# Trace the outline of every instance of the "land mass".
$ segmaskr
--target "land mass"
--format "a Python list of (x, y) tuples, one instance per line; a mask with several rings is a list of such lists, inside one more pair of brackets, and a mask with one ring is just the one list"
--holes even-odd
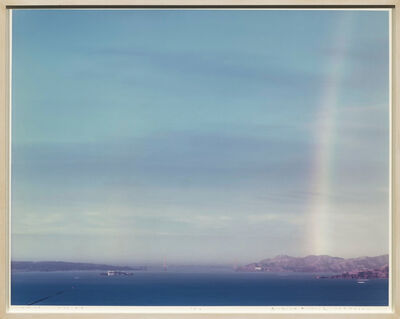
[(378, 275), (383, 277), (384, 271), (383, 267), (388, 267), (388, 263), (389, 259), (388, 255), (383, 255), (372, 257), (345, 258), (328, 256), (329, 255), (311, 255), (304, 257), (293, 257), (285, 255), (280, 255), (273, 258), (266, 259), (237, 268), (236, 271), (253, 272), (297, 272), (320, 273), (343, 273), (338, 276), (345, 276), (344, 273), (351, 273), (354, 275), (359, 272), (363, 272), (367, 271), (374, 272), (382, 272)]
[(64, 262), (58, 261), (42, 261), (38, 262), (24, 261), (11, 261), (11, 270), (14, 271), (65, 271), (98, 270), (113, 270), (117, 271), (132, 270), (147, 270), (146, 266), (133, 267), (127, 266), (119, 266), (103, 264), (87, 263)]
[[(366, 279), (379, 278), (388, 278), (389, 269), (388, 265), (389, 259), (389, 255), (383, 255), (372, 257), (344, 258), (325, 255), (311, 255), (304, 257), (293, 257), (285, 255), (280, 255), (273, 258), (265, 259), (255, 263), (252, 263), (236, 268), (236, 271), (243, 272), (293, 272), (316, 273), (324, 274), (316, 277), (318, 278)], [(91, 270), (114, 271), (143, 271), (147, 270), (147, 266), (135, 266), (137, 267), (89, 263), (84, 263), (53, 261), (40, 261), (36, 262), (28, 261), (11, 261), (11, 271), (72, 271)]]
[(327, 277), (323, 276), (318, 276), (315, 278), (321, 279), (325, 278), (334, 279), (385, 279), (389, 277), (389, 269), (388, 265), (382, 267), (370, 270), (347, 272), (340, 274)]

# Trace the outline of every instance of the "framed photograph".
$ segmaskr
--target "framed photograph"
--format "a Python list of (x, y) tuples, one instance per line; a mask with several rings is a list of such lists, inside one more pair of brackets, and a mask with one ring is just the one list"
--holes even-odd
[(0, 192), (1, 196), (1, 318), (174, 318), (178, 317), (243, 318), (399, 318), (399, 221), (398, 200), (399, 120), (397, 91), (399, 27), (398, 1), (285, 1), (181, 2), (167, 1), (83, 1), (3, 0), (1, 6), (1, 148)]

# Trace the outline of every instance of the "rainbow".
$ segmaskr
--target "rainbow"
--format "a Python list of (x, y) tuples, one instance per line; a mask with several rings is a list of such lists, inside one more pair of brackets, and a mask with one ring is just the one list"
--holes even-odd
[(329, 221), (331, 212), (331, 206), (329, 198), (331, 191), (331, 185), (333, 169), (332, 167), (336, 122), (336, 111), (338, 104), (338, 98), (340, 87), (341, 77), (343, 73), (345, 55), (348, 44), (348, 37), (350, 33), (351, 15), (345, 13), (340, 19), (334, 31), (332, 44), (335, 51), (330, 57), (329, 66), (329, 74), (321, 95), (321, 101), (319, 107), (319, 111), (317, 115), (314, 134), (315, 138), (315, 152), (313, 156), (312, 172), (309, 192), (315, 195), (310, 195), (310, 200), (306, 208), (307, 222), (306, 231), (306, 252), (314, 255), (328, 254), (332, 252), (332, 245), (333, 241), (330, 235), (332, 228)]

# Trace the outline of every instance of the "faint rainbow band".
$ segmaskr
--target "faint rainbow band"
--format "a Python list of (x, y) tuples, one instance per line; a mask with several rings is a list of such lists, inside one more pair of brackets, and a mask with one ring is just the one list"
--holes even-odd
[(315, 152), (313, 156), (312, 171), (310, 187), (310, 200), (307, 206), (306, 248), (307, 254), (322, 255), (329, 254), (332, 250), (333, 238), (329, 235), (333, 230), (329, 222), (330, 214), (332, 213), (329, 198), (332, 192), (333, 157), (333, 153), (335, 145), (336, 114), (343, 71), (345, 65), (344, 61), (349, 43), (349, 37), (351, 33), (352, 16), (346, 14), (342, 16), (333, 32), (332, 39), (332, 51), (330, 57), (328, 73), (321, 96), (321, 100), (313, 134), (315, 138)]

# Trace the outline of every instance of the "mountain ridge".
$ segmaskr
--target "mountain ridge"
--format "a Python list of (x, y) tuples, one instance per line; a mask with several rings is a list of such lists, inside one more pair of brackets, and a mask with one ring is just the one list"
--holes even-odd
[(84, 270), (146, 270), (145, 266), (134, 267), (128, 266), (119, 266), (103, 264), (89, 263), (72, 262), (56, 261), (39, 261), (35, 262), (29, 261), (11, 261), (11, 270), (14, 271), (61, 271)]
[(350, 258), (334, 257), (327, 255), (310, 255), (303, 257), (294, 257), (286, 255), (281, 255), (271, 258), (264, 259), (258, 262), (248, 264), (237, 268), (237, 271), (243, 271), (254, 272), (258, 271), (265, 272), (320, 272), (339, 273), (355, 271), (362, 271), (380, 268), (388, 265), (389, 259), (388, 253), (384, 255), (374, 256), (375, 257), (365, 256)]

